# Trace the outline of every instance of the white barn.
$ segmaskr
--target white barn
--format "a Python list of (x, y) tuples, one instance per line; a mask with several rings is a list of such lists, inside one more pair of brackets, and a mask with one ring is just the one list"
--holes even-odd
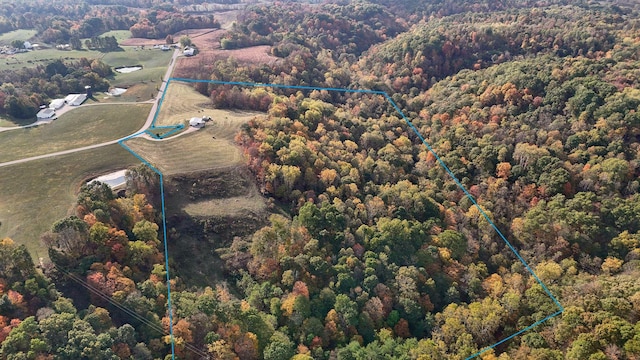
[(55, 110), (62, 108), (65, 104), (65, 99), (55, 99), (54, 101), (53, 99), (49, 105), (49, 108)]
[(39, 111), (36, 116), (37, 116), (38, 119), (48, 119), (53, 117), (54, 115), (55, 117), (55, 111), (52, 109), (48, 108), (44, 108)]
[(65, 102), (70, 105), (73, 106), (78, 106), (80, 105), (86, 100), (87, 96), (86, 94), (70, 94), (65, 97)]

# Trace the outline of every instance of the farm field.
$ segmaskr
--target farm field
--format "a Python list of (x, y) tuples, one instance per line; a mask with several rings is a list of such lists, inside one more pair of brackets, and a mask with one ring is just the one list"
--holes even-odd
[(11, 127), (28, 125), (34, 122), (36, 120), (32, 119), (23, 119), (13, 118), (8, 115), (0, 115), (0, 127)]
[(10, 45), (12, 41), (18, 40), (25, 41), (30, 39), (37, 34), (37, 31), (35, 30), (19, 29), (21, 30), (16, 30), (5, 33), (0, 35), (0, 46), (5, 45)]
[(208, 32), (198, 36), (192, 37), (192, 41), (197, 45), (199, 52), (197, 56), (191, 57), (178, 57), (174, 77), (188, 77), (195, 71), (204, 67), (209, 67), (217, 61), (232, 58), (242, 65), (262, 65), (260, 64), (272, 65), (281, 59), (271, 54), (271, 46), (265, 45), (248, 47), (239, 49), (227, 50), (220, 49), (220, 40), (227, 30), (218, 29), (218, 30)]
[(131, 32), (128, 30), (113, 30), (104, 33), (100, 35), (101, 37), (114, 36), (118, 42), (119, 43), (121, 43), (127, 39), (131, 38)]
[(47, 258), (46, 250), (39, 240), (41, 234), (49, 229), (53, 223), (71, 213), (76, 200), (76, 192), (85, 180), (120, 169), (124, 169), (140, 163), (137, 159), (117, 143), (106, 147), (4, 167), (0, 168), (0, 222), (0, 238), (11, 237), (16, 243), (25, 244), (36, 262), (39, 257)]
[[(241, 164), (243, 160), (242, 152), (237, 148), (233, 142), (234, 135), (240, 130), (240, 126), (261, 113), (255, 112), (210, 109), (202, 113), (211, 116), (212, 120), (208, 122), (204, 128), (192, 133), (162, 141), (152, 141), (142, 138), (131, 139), (126, 144), (134, 151), (147, 160), (161, 171), (167, 175), (219, 168)], [(166, 111), (164, 106), (162, 112)]]
[(161, 105), (161, 110), (156, 121), (156, 126), (176, 125), (181, 123), (186, 124), (186, 121), (192, 117), (201, 117), (205, 115), (210, 115), (211, 110), (205, 108), (210, 102), (209, 98), (199, 93), (192, 87), (184, 83), (176, 82), (171, 82), (169, 85)]
[(129, 135), (141, 128), (145, 121), (151, 108), (151, 104), (131, 104), (118, 106), (102, 105), (85, 105), (64, 114), (58, 119), (49, 124), (30, 128), (8, 131), (0, 133), (0, 141), (3, 145), (0, 149), (0, 162), (4, 162), (44, 154), (96, 144), (120, 138)]
[(90, 59), (100, 58), (103, 54), (97, 51), (89, 50), (60, 50), (53, 48), (42, 49), (13, 55), (2, 58), (0, 58), (0, 71), (5, 70), (16, 70), (27, 67), (34, 67), (38, 65), (45, 65), (55, 60), (60, 59), (67, 61), (83, 58), (92, 58)]
[(115, 68), (116, 67), (134, 65), (142, 65), (144, 69), (127, 74), (122, 74), (116, 73), (111, 81), (114, 86), (126, 84), (131, 84), (142, 81), (153, 80), (160, 80), (172, 55), (170, 51), (164, 52), (157, 49), (152, 49), (136, 50), (135, 48), (125, 47), (122, 51), (118, 51), (106, 53), (92, 50), (60, 50), (53, 48), (44, 49), (23, 53), (16, 54), (5, 58), (0, 58), (0, 71), (5, 70), (15, 70), (26, 67), (34, 67), (38, 65), (45, 65), (52, 61), (59, 59), (71, 61), (72, 60), (81, 58), (100, 59), (107, 64)]

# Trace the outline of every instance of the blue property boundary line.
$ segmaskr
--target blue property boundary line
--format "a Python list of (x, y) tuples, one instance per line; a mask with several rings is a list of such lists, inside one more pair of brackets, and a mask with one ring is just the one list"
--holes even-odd
[[(171, 297), (171, 288), (170, 281), (168, 252), (167, 239), (166, 225), (165, 202), (163, 178), (163, 174), (156, 168), (123, 143), (132, 138), (136, 137), (145, 133), (147, 131), (143, 131), (129, 136), (119, 141), (118, 144), (128, 151), (143, 163), (159, 175), (159, 179), (161, 194), (162, 223), (163, 227), (163, 238), (165, 258), (166, 281), (167, 281), (168, 304), (169, 324), (172, 359), (175, 359), (175, 345), (173, 333), (173, 319)], [(166, 94), (166, 87), (165, 92)]]
[[(384, 96), (426, 147), (434, 156), (440, 165), (449, 174), (456, 184), (464, 193), (499, 236), (506, 244), (555, 304), (559, 310), (552, 314), (513, 334), (485, 348), (466, 358), (468, 360), (478, 356), (519, 335), (564, 312), (564, 308), (547, 287), (494, 223), (488, 215), (420, 133), (413, 123), (409, 120), (396, 103), (385, 91), (339, 88), (326, 88), (320, 87), (242, 82), (211, 80), (203, 80), (179, 78), (168, 78), (162, 96), (159, 101), (151, 126), (147, 130), (129, 136), (119, 141), (119, 144), (159, 175), (160, 179), (163, 233), (168, 300), (167, 304), (170, 322), (170, 330), (172, 359), (175, 359), (175, 348), (173, 332), (173, 324), (168, 252), (166, 228), (166, 218), (163, 176), (160, 171), (127, 146), (124, 142), (145, 133), (156, 139), (163, 139), (183, 129), (185, 124), (162, 126), (155, 125), (166, 94), (169, 86), (172, 81), (191, 83), (207, 83), (221, 85), (232, 85), (252, 87), (265, 87), (287, 89), (329, 91), (348, 93), (360, 93)], [(171, 129), (167, 132), (162, 134), (156, 134), (151, 131), (159, 129)]]

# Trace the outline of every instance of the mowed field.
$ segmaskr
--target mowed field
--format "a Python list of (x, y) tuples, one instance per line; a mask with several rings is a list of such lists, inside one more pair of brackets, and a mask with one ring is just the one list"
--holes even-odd
[(0, 70), (16, 70), (27, 67), (33, 67), (40, 65), (46, 66), (49, 63), (59, 59), (66, 61), (72, 61), (83, 57), (93, 59), (102, 57), (103, 54), (97, 51), (89, 50), (60, 50), (53, 48), (47, 48), (38, 50), (6, 56), (0, 57)]
[(124, 104), (120, 105), (85, 105), (64, 114), (58, 119), (49, 124), (29, 128), (0, 132), (0, 162), (4, 162), (70, 149), (101, 143), (127, 136), (140, 129), (145, 122), (151, 108), (151, 104)]
[(0, 115), (0, 127), (11, 127), (22, 126), (31, 124), (36, 120), (34, 119), (20, 119), (11, 117), (7, 115)]
[(54, 222), (73, 213), (77, 191), (84, 181), (93, 177), (136, 165), (141, 162), (119, 145), (115, 144), (101, 148), (4, 167), (0, 167), (0, 223), (0, 238), (9, 237), (18, 243), (25, 244), (36, 261), (38, 257), (48, 258), (46, 250), (39, 240), (42, 233), (50, 229)]
[(240, 126), (255, 117), (263, 115), (262, 113), (241, 111), (207, 109), (204, 114), (211, 116), (212, 120), (208, 122), (204, 128), (197, 131), (161, 141), (153, 141), (142, 138), (135, 138), (125, 142), (129, 147), (167, 175), (214, 169), (243, 164), (243, 156), (240, 150), (233, 142), (234, 137), (240, 131)]
[(106, 54), (101, 60), (113, 67), (141, 65), (143, 69), (134, 72), (123, 74), (114, 71), (115, 75), (109, 81), (112, 86), (126, 88), (127, 92), (117, 97), (112, 97), (101, 94), (95, 94), (99, 101), (104, 102), (138, 102), (147, 101), (155, 98), (161, 85), (168, 65), (172, 56), (172, 51), (168, 51), (164, 52), (157, 49), (143, 49), (125, 48), (125, 52), (114, 52)]
[(12, 41), (18, 40), (23, 41), (27, 41), (33, 37), (37, 34), (37, 30), (31, 30), (21, 29), (1, 34), (0, 35), (0, 46), (5, 45), (10, 45)]
[(159, 87), (172, 55), (172, 51), (162, 51), (158, 49), (146, 48), (145, 50), (126, 47), (124, 51), (107, 53), (101, 58), (105, 63), (113, 67), (130, 66), (141, 65), (144, 69), (126, 74), (117, 73), (110, 82), (112, 86), (126, 86), (141, 82), (155, 82)]
[(122, 74), (118, 73), (109, 81), (115, 86), (119, 86), (127, 84), (131, 84), (142, 81), (160, 81), (169, 62), (173, 52), (164, 52), (158, 49), (147, 48), (143, 50), (130, 47), (124, 47), (122, 51), (118, 51), (106, 53), (92, 50), (60, 50), (52, 48), (38, 50), (7, 56), (0, 58), (0, 70), (15, 70), (27, 67), (34, 67), (38, 65), (45, 65), (53, 61), (60, 59), (67, 61), (71, 61), (82, 58), (96, 59), (100, 59), (107, 64), (113, 67), (136, 65), (142, 65), (144, 69), (127, 74)]
[(172, 81), (169, 85), (162, 101), (159, 114), (156, 120), (155, 126), (162, 126), (182, 124), (188, 124), (188, 120), (192, 117), (201, 117), (206, 115), (210, 115), (211, 110), (206, 108), (210, 102), (209, 98), (199, 93), (191, 86), (185, 83), (177, 82)]
[(114, 30), (106, 32), (104, 34), (100, 35), (101, 37), (114, 36), (118, 42), (120, 44), (121, 44), (132, 36), (131, 32), (128, 30)]

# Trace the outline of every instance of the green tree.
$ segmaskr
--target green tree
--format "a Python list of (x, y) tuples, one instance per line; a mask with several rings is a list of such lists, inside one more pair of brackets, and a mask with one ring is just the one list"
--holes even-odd
[(189, 37), (185, 35), (186, 36), (182, 36), (179, 41), (180, 41), (181, 46), (184, 48), (191, 46), (192, 46), (192, 42), (190, 38)]
[(269, 339), (269, 343), (264, 350), (263, 355), (265, 360), (276, 360), (289, 359), (295, 354), (294, 349), (294, 344), (287, 335), (277, 330)]

